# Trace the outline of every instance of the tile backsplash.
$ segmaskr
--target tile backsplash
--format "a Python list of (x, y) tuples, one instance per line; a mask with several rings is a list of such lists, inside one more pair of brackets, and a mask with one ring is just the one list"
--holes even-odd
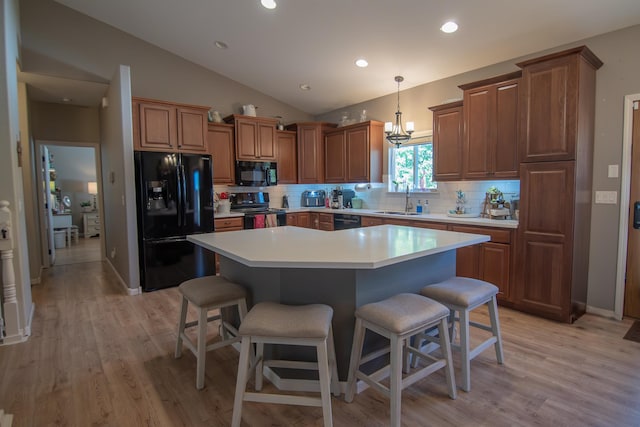
[[(497, 181), (474, 181), (442, 182), (438, 184), (438, 191), (430, 193), (410, 193), (411, 204), (415, 207), (419, 199), (423, 204), (426, 199), (430, 213), (444, 213), (456, 207), (456, 193), (460, 188), (465, 194), (467, 202), (465, 206), (470, 213), (481, 213), (486, 191), (493, 185), (503, 192), (506, 201), (519, 198), (520, 180), (499, 180)], [(215, 186), (215, 192), (223, 192), (267, 191), (270, 196), (270, 207), (275, 208), (282, 207), (283, 196), (287, 194), (290, 208), (296, 208), (301, 207), (302, 192), (306, 190), (325, 190), (329, 192), (337, 185), (325, 184), (280, 184), (272, 187), (253, 188), (226, 186)], [(356, 191), (356, 195), (363, 200), (362, 209), (397, 210), (404, 210), (405, 204), (405, 193), (388, 192), (387, 183), (372, 183), (370, 189), (363, 191)], [(355, 184), (342, 184), (341, 188), (355, 189)]]

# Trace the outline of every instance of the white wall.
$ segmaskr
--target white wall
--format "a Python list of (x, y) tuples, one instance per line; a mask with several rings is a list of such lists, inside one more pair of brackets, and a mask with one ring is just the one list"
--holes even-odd
[(101, 132), (102, 181), (103, 207), (103, 227), (107, 259), (115, 269), (126, 286), (136, 293), (140, 285), (139, 280), (135, 188), (133, 157), (133, 143), (130, 70), (126, 65), (117, 67), (105, 96), (108, 100), (108, 107), (100, 110)]
[(19, 326), (21, 334), (30, 335), (30, 321), (33, 308), (30, 284), (30, 273), (28, 267), (28, 255), (22, 181), (22, 172), (19, 165), (17, 151), (20, 131), (17, 71), (17, 65), (20, 61), (19, 48), (19, 35), (20, 31), (17, 0), (2, 0), (0, 14), (0, 20), (2, 31), (0, 35), (0, 57), (4, 60), (0, 66), (0, 184), (0, 200), (7, 200), (10, 204), (10, 208), (13, 214), (12, 225), (12, 236), (14, 244), (13, 257), (18, 304)]

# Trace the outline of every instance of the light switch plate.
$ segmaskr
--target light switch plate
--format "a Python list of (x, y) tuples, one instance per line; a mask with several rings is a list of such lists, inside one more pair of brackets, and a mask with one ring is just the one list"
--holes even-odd
[(618, 178), (619, 176), (619, 165), (615, 164), (611, 165), (608, 165), (608, 178)]

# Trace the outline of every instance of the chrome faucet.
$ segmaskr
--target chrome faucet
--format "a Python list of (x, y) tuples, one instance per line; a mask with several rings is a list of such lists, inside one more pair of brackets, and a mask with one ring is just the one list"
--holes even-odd
[(405, 213), (409, 213), (413, 207), (413, 206), (410, 200), (410, 192), (408, 183), (406, 187), (405, 198)]

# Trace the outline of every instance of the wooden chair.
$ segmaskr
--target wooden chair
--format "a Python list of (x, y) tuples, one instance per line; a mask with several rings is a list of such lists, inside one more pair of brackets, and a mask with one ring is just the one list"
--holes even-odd
[[(239, 285), (231, 282), (220, 276), (206, 276), (183, 282), (178, 288), (182, 296), (182, 305), (178, 329), (178, 335), (175, 352), (175, 358), (181, 357), (183, 340), (185, 345), (196, 357), (197, 363), (196, 388), (201, 390), (204, 386), (205, 362), (206, 352), (220, 348), (240, 341), (237, 329), (223, 319), (221, 313), (208, 318), (208, 311), (216, 309), (237, 306), (241, 322), (247, 312), (245, 289)], [(207, 323), (216, 320), (221, 320), (220, 330), (222, 339), (207, 346)], [(193, 304), (198, 314), (198, 320), (186, 323), (187, 312), (189, 303)], [(193, 342), (185, 333), (185, 329), (197, 325), (197, 343)]]

